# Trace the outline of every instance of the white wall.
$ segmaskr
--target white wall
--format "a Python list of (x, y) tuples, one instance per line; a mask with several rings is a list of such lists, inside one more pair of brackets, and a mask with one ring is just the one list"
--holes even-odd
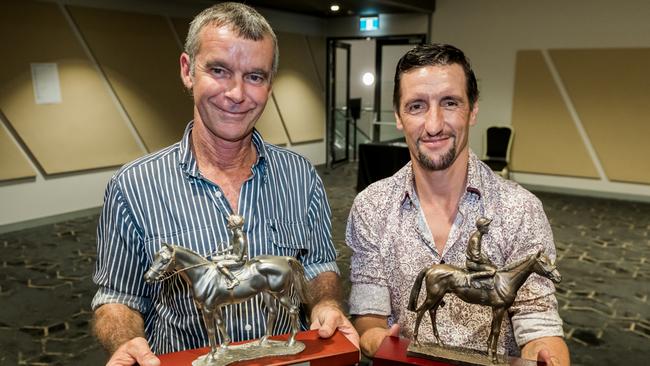
[[(622, 0), (614, 2), (609, 0), (493, 0), (489, 1), (469, 0), (438, 0), (432, 27), (432, 41), (454, 44), (463, 50), (470, 58), (478, 78), (481, 91), (479, 122), (470, 134), (471, 146), (477, 153), (482, 154), (482, 138), (486, 126), (493, 124), (510, 124), (512, 108), (516, 51), (524, 49), (650, 47), (650, 2), (643, 0)], [(592, 180), (519, 173), (514, 175), (514, 179), (522, 183), (556, 191), (570, 190), (576, 193), (650, 200), (650, 187), (644, 185), (626, 184)]]
[[(39, 173), (34, 181), (23, 181), (0, 183), (0, 232), (21, 228), (30, 225), (24, 221), (48, 222), (45, 218), (56, 215), (68, 214), (80, 211), (87, 212), (102, 205), (105, 186), (116, 169), (68, 174), (55, 177), (45, 177)], [(163, 2), (152, 0), (139, 0), (135, 1), (123, 0), (48, 0), (51, 2), (112, 9), (180, 17), (191, 17), (202, 9), (195, 4), (189, 4), (182, 1), (172, 2)], [(277, 32), (290, 32), (311, 35), (324, 35), (326, 22), (318, 18), (280, 12), (275, 10), (259, 9)], [(301, 154), (309, 159), (314, 165), (325, 164), (325, 141), (288, 146), (288, 148)], [(0, 120), (0, 128), (4, 128)]]

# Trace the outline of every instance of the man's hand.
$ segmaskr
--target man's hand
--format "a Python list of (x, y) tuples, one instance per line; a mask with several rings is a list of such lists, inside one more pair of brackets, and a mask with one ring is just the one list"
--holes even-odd
[(129, 366), (137, 364), (141, 366), (159, 366), (161, 361), (153, 354), (146, 340), (141, 337), (137, 337), (121, 345), (113, 354), (106, 366)]
[(530, 360), (543, 361), (550, 366), (570, 366), (570, 359), (568, 349), (563, 339), (559, 337), (544, 337), (532, 341), (526, 344), (522, 349), (522, 357)]
[(387, 323), (387, 317), (375, 315), (362, 315), (364, 316), (359, 316), (354, 319), (354, 325), (361, 335), (360, 342), (360, 349), (367, 357), (374, 357), (374, 355), (385, 338), (389, 336), (399, 336), (400, 328), (398, 324), (395, 324), (388, 328)]
[(310, 329), (314, 330), (317, 329), (318, 333), (321, 338), (328, 338), (332, 336), (337, 329), (352, 343), (359, 349), (359, 336), (354, 327), (341, 310), (336, 303), (327, 301), (318, 304), (312, 309), (311, 316), (312, 323), (311, 324)]

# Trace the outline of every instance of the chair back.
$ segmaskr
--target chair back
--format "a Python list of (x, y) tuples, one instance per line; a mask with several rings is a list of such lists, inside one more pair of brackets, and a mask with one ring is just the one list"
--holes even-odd
[(485, 139), (485, 144), (486, 148), (485, 157), (487, 159), (492, 159), (503, 160), (509, 162), (510, 150), (513, 138), (513, 129), (509, 126), (491, 126), (486, 130)]

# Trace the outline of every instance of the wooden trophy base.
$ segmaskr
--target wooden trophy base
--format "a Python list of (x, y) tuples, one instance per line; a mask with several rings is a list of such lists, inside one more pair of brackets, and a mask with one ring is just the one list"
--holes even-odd
[[(233, 366), (260, 366), (267, 365), (272, 366), (301, 364), (312, 366), (346, 366), (353, 365), (359, 362), (359, 350), (351, 343), (347, 339), (343, 334), (337, 331), (331, 338), (325, 339), (319, 338), (317, 330), (309, 330), (311, 331), (299, 332), (295, 339), (305, 344), (305, 350), (295, 355), (265, 357), (247, 361), (243, 361), (232, 363)], [(209, 347), (197, 349), (165, 354), (158, 356), (161, 361), (161, 366), (191, 366), (193, 361), (209, 352)], [(270, 337), (275, 340), (287, 340), (289, 335)], [(251, 340), (253, 341), (233, 343), (238, 344), (254, 342), (258, 340)]]
[[(424, 347), (410, 346), (410, 340), (405, 338), (393, 337), (386, 337), (380, 346), (373, 359), (373, 366), (406, 366), (410, 365), (433, 366), (472, 365), (491, 365), (486, 356), (487, 363), (475, 363), (460, 361), (454, 358), (453, 350), (447, 347), (439, 347), (441, 352), (436, 354), (435, 348), (428, 345)], [(517, 366), (544, 365), (544, 362), (537, 362), (509, 356), (506, 365)], [(426, 353), (423, 349), (426, 348)]]
[(418, 357), (414, 357), (407, 355), (407, 350), (410, 343), (409, 339), (397, 337), (386, 337), (380, 346), (373, 359), (373, 366), (406, 366), (410, 365), (433, 366), (449, 366), (450, 364), (445, 362), (432, 360)]

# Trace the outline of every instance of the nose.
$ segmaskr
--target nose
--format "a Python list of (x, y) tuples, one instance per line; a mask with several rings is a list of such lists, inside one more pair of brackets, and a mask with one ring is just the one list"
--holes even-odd
[(231, 83), (229, 84), (228, 89), (225, 94), (227, 98), (233, 101), (233, 103), (240, 103), (244, 101), (245, 95), (245, 85), (244, 81), (240, 78), (234, 77), (236, 78), (231, 79)]
[(424, 127), (427, 134), (431, 136), (434, 136), (442, 132), (444, 125), (444, 118), (443, 114), (442, 109), (436, 106), (432, 106), (427, 113)]

